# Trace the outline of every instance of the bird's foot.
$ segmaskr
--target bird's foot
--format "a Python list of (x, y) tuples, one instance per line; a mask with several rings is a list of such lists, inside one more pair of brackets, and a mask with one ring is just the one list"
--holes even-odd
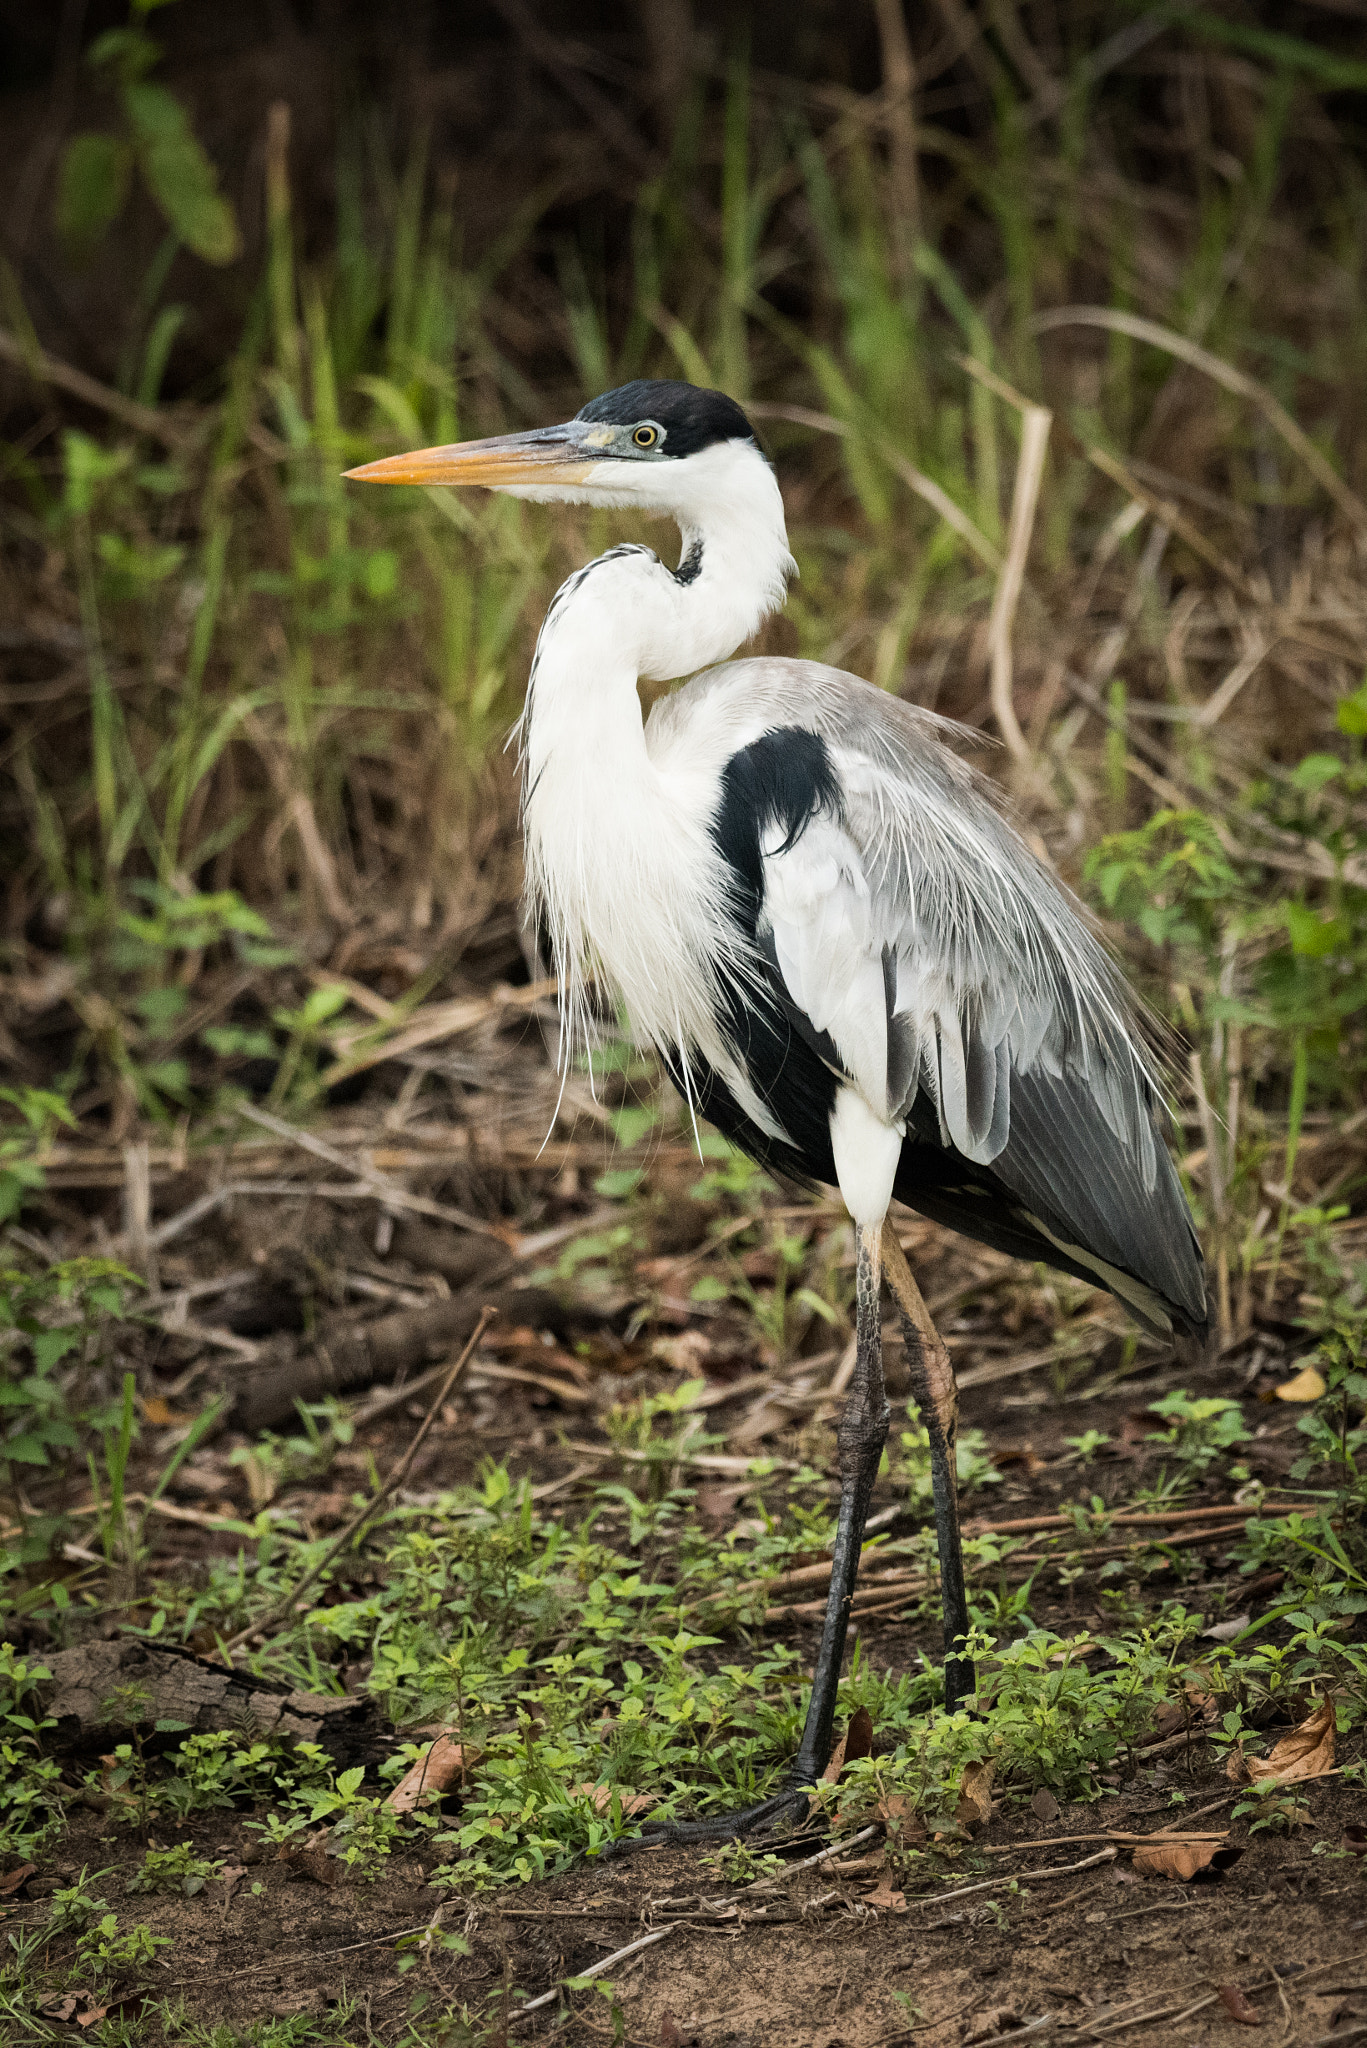
[(734, 1840), (760, 1829), (767, 1830), (785, 1821), (796, 1823), (807, 1819), (811, 1788), (803, 1784), (793, 1785), (750, 1807), (689, 1822), (646, 1822), (636, 1836), (621, 1839), (612, 1845), (612, 1853), (617, 1854), (657, 1846), (685, 1846), (690, 1844)]

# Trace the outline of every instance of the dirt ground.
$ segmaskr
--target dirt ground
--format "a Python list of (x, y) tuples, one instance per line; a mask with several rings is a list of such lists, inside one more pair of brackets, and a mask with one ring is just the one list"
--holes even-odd
[[(707, 1925), (681, 1918), (664, 1939), (611, 1971), (630, 2040), (659, 2048), (864, 2048), (913, 2036), (948, 2044), (1032, 2025), (1095, 2037), (1111, 2021), (1138, 2043), (1177, 2032), (1190, 2040), (1235, 2040), (1240, 2027), (1214, 1995), (1219, 1985), (1238, 1984), (1279, 2040), (1312, 2043), (1339, 2021), (1367, 2014), (1367, 1872), (1360, 1857), (1323, 1862), (1306, 1843), (1256, 1838), (1233, 1868), (1213, 1883), (1182, 1885), (1135, 1880), (1125, 1856), (1067, 1879), (1031, 1884), (1031, 1872), (1072, 1864), (1097, 1851), (1060, 1838), (1159, 1827), (1175, 1771), (1194, 1804), (1230, 1802), (1227, 1783), (1203, 1769), (1155, 1766), (1099, 1805), (1066, 1807), (1048, 1830), (1016, 1818), (986, 1828), (975, 1847), (1012, 1846), (1006, 1861), (1021, 1887), (1000, 1912), (976, 1900), (926, 1902), (895, 1913), (867, 1907), (860, 1879), (809, 1873), (770, 1897), (769, 1919)], [(175, 1941), (155, 1989), (183, 1997), (190, 2016), (243, 2023), (304, 2013), (322, 2021), (344, 1995), (358, 2000), (376, 2039), (395, 2040), (421, 1972), (444, 1994), (479, 2003), (505, 1983), (530, 1997), (666, 1922), (656, 1902), (716, 1898), (719, 1888), (693, 1851), (646, 1851), (446, 1914), (443, 1924), (466, 1931), (469, 1959), (436, 1958), (401, 1976), (394, 1941), (423, 1930), (443, 1900), (416, 1859), (402, 1859), (382, 1884), (326, 1890), (273, 1862), (251, 1864), (227, 1901), (220, 1883), (193, 1900), (138, 1899), (138, 1918)], [(38, 1893), (119, 1857), (121, 1844), (80, 1823), (32, 1890)], [(1322, 1786), (1310, 1790), (1315, 1838), (1333, 1839), (1362, 1811), (1361, 1797)], [(241, 1859), (252, 1839), (219, 1818), (177, 1832), (201, 1853)], [(556, 2038), (578, 2043), (611, 2038), (607, 2001), (584, 1992), (572, 2000), (578, 2014)], [(555, 2007), (511, 2026), (514, 2038), (534, 2040), (552, 2031)], [(120, 1882), (111, 1876), (97, 1887), (117, 1910)]]
[[(429, 1884), (430, 1863), (397, 1854), (381, 1882), (324, 1886), (260, 1852), (241, 1815), (212, 1815), (150, 1831), (242, 1868), (230, 1890), (215, 1882), (194, 1899), (120, 1896), (146, 1839), (85, 1811), (4, 1915), (20, 1925), (41, 1915), (44, 1896), (86, 1870), (108, 1873), (92, 1889), (173, 1942), (145, 1982), (204, 2022), (304, 2018), (325, 2029), (345, 1998), (359, 2001), (347, 2040), (456, 2042), (459, 2033), (406, 2031), (415, 1990), (430, 1989), (435, 2008), (453, 1999), (506, 2023), (508, 2039), (612, 2040), (610, 2001), (587, 1989), (519, 2018), (521, 2004), (660, 1927), (667, 1935), (609, 1969), (629, 2043), (767, 2048), (865, 2048), (902, 2039), (955, 2044), (1021, 2032), (1231, 2039), (1241, 2024), (1218, 1998), (1219, 1986), (1237, 1985), (1279, 2041), (1309, 2044), (1367, 2011), (1367, 1864), (1340, 1845), (1363, 1816), (1362, 1795), (1331, 1778), (1304, 1788), (1311, 1822), (1292, 1835), (1249, 1835), (1229, 1814), (1238, 1797), (1204, 1742), (1179, 1735), (1160, 1741), (1092, 1805), (1067, 1805), (1045, 1825), (1023, 1794), (1008, 1795), (974, 1840), (946, 1846), (945, 1877), (928, 1897), (869, 1900), (886, 1881), (871, 1867), (798, 1872), (749, 1900), (690, 1849), (656, 1848), (589, 1865), (542, 1885), (470, 1897)], [(1255, 1477), (1282, 1478), (1296, 1446), (1293, 1413), (1259, 1398), (1285, 1368), (1281, 1343), (1265, 1332), (1257, 1349), (1195, 1372), (1160, 1363), (1084, 1403), (1026, 1376), (968, 1390), (963, 1423), (982, 1428), (1005, 1481), (965, 1503), (969, 1526), (1047, 1512), (1063, 1499), (1096, 1494), (1117, 1503), (1156, 1472), (1146, 1405), (1172, 1384), (1242, 1396), (1254, 1441), (1243, 1449)], [(471, 1431), (484, 1396), (477, 1384), (447, 1406), (409, 1483), (418, 1492), (472, 1473), (491, 1447), (543, 1484), (571, 1468), (559, 1432), (589, 1433), (588, 1416), (559, 1414), (543, 1387), (498, 1384), (500, 1430)], [(1223, 1830), (1239, 1855), (1223, 1874), (1180, 1883), (1136, 1876), (1130, 1846), (1107, 1843), (1107, 1830), (1142, 1834), (1191, 1824)], [(1220, 1543), (1174, 1553), (1185, 1601), (1210, 1616), (1263, 1605), (1276, 1582), (1240, 1580)], [(1041, 1572), (1031, 1606), (1037, 1621), (1069, 1631), (1106, 1627), (1094, 1571), (1063, 1590)], [(880, 1669), (909, 1670), (934, 1643), (893, 1616), (862, 1625), (862, 1654)], [(381, 1471), (411, 1436), (417, 1403), (364, 1429), (349, 1458), (373, 1454)], [(1082, 1476), (1063, 1445), (1084, 1426), (1109, 1434), (1113, 1446)], [(414, 1945), (434, 1919), (469, 1942), (468, 1957)], [(816, 1624), (793, 1621), (782, 1632), (810, 1660)], [(1019, 1888), (941, 1897), (1009, 1874)], [(886, 1480), (874, 1500), (875, 1515), (906, 1498)], [(185, 1528), (201, 1557), (224, 1539)], [(755, 1640), (725, 1642), (726, 1659), (755, 1654)], [(1207, 1503), (1229, 1492), (1212, 1480)]]

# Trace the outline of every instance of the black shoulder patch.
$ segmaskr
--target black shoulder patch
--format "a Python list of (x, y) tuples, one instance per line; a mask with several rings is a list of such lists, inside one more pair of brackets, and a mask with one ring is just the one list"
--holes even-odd
[(743, 915), (753, 938), (763, 887), (761, 842), (775, 824), (784, 832), (784, 851), (796, 844), (813, 815), (822, 807), (842, 815), (840, 788), (826, 743), (820, 736), (797, 726), (773, 730), (731, 757), (721, 776), (721, 798), (712, 826), (713, 840), (737, 879)]

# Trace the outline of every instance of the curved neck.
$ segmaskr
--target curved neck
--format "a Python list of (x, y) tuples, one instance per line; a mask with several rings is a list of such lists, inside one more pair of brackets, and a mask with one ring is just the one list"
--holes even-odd
[(590, 979), (615, 988), (637, 1030), (654, 1044), (704, 1044), (715, 1030), (712, 991), (716, 935), (700, 908), (695, 881), (712, 855), (706, 804), (657, 767), (648, 752), (637, 685), (640, 678), (674, 679), (727, 657), (781, 601), (792, 565), (776, 480), (751, 442), (718, 447), (710, 479), (698, 458), (690, 458), (686, 478), (660, 480), (674, 489), (670, 509), (684, 537), (679, 569), (673, 572), (642, 546), (615, 548), (570, 578), (552, 602), (538, 643), (522, 725), (523, 813), (527, 893), (560, 975), (566, 1047), (581, 1034)]
[[(637, 680), (673, 680), (727, 658), (781, 605), (795, 565), (789, 552), (781, 498), (773, 471), (751, 443), (726, 443), (689, 462), (668, 507), (681, 532), (679, 569), (671, 571), (645, 547), (616, 547), (568, 579), (551, 603), (538, 643), (524, 712), (523, 745), (528, 791), (553, 759), (577, 774), (606, 764), (600, 752), (609, 737), (635, 755), (642, 745)], [(602, 785), (590, 778), (583, 792), (589, 802), (601, 802)]]

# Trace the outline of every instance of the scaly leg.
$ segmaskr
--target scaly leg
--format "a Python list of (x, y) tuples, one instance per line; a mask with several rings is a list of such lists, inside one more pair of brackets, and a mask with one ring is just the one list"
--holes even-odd
[(941, 1580), (945, 1651), (944, 1681), (946, 1710), (951, 1711), (975, 1691), (974, 1664), (959, 1649), (970, 1630), (958, 1518), (956, 1456), (958, 1397), (952, 1366), (889, 1221), (884, 1223), (882, 1248), (885, 1273), (900, 1315), (915, 1398), (929, 1435), (934, 1507)]
[(884, 1389), (881, 1342), (881, 1271), (884, 1240), (880, 1225), (857, 1227), (856, 1364), (837, 1437), (841, 1492), (830, 1591), (803, 1735), (784, 1790), (751, 1808), (690, 1823), (645, 1825), (639, 1841), (679, 1843), (739, 1836), (762, 1824), (801, 1817), (806, 1812), (809, 1788), (818, 1782), (830, 1756), (840, 1672), (869, 1503), (887, 1434), (889, 1415)]

